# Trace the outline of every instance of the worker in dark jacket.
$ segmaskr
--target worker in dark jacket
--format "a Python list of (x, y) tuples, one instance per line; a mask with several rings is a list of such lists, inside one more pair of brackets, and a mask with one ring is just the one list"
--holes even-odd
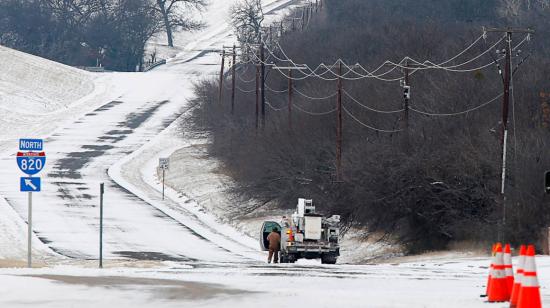
[(280, 234), (278, 232), (277, 228), (274, 228), (270, 234), (268, 235), (267, 239), (269, 243), (269, 250), (268, 263), (271, 263), (272, 257), (274, 263), (278, 263), (280, 246), (281, 238)]

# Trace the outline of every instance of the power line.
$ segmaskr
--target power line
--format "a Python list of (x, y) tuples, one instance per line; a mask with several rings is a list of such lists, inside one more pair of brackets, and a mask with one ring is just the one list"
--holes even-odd
[(351, 96), (344, 88), (343, 93), (354, 102), (364, 108), (374, 112), (385, 114), (390, 114), (403, 112), (406, 109), (393, 110), (389, 111), (381, 110), (376, 109), (363, 104), (356, 99), (352, 96)]
[(302, 96), (311, 100), (326, 100), (334, 97), (339, 93), (335, 92), (333, 93), (323, 97), (313, 97), (306, 94), (297, 89), (298, 88), (293, 87), (294, 92), (295, 91)]
[(255, 81), (255, 76), (253, 79), (249, 80), (244, 80), (241, 76), (241, 74), (238, 74), (238, 78), (241, 82), (246, 83), (254, 83)]
[[(389, 79), (381, 78), (373, 74), (374, 72), (379, 70), (385, 65), (391, 65), (395, 67), (388, 71), (381, 74), (381, 75), (385, 75), (391, 72), (397, 67), (404, 68), (402, 64), (404, 60), (410, 60), (421, 66), (415, 70), (441, 69), (454, 72), (469, 72), (479, 70), (490, 66), (491, 64), (469, 69), (456, 69), (470, 63), (480, 58), (486, 54), (499, 44), (505, 38), (503, 37), (482, 53), (473, 58), (459, 64), (443, 67), (442, 64), (445, 64), (457, 58), (462, 55), (485, 37), (485, 33), (462, 51), (453, 57), (438, 64), (431, 61), (420, 62), (409, 57), (405, 57), (402, 61), (395, 63), (391, 61), (386, 61), (374, 71), (370, 72), (359, 64), (355, 65), (367, 73), (366, 75), (360, 73), (354, 70), (340, 59), (336, 61), (335, 65), (340, 62), (345, 65), (348, 71), (345, 75), (341, 76), (335, 73), (328, 67), (324, 64), (321, 64), (316, 68), (312, 70), (308, 65), (304, 64), (302, 65), (310, 71), (310, 73), (303, 73), (304, 77), (293, 77), (297, 80), (302, 80), (311, 77), (317, 77), (329, 81), (334, 81), (338, 78), (343, 78), (347, 80), (357, 80), (365, 78), (377, 78), (386, 81), (397, 81), (402, 78)], [(280, 61), (289, 62), (297, 67), (299, 65), (288, 57), (288, 56), (278, 42), (277, 45), (285, 58), (278, 57), (271, 49), (266, 48), (273, 57)], [(322, 78), (326, 73), (330, 73), (336, 77), (334, 78)], [(352, 73), (358, 76), (354, 78), (345, 77), (350, 73)], [(325, 72), (321, 73), (317, 73), (318, 68), (325, 68)]]
[(282, 90), (277, 90), (271, 88), (271, 86), (270, 88), (266, 82), (265, 88), (269, 90), (270, 91), (276, 93), (285, 93), (289, 90), (286, 89)]
[(377, 128), (369, 125), (363, 122), (356, 117), (350, 112), (347, 109), (344, 105), (342, 107), (345, 113), (358, 123), (358, 124), (374, 131), (385, 133), (395, 133), (403, 131), (401, 130), (386, 130)]
[(329, 111), (323, 112), (316, 112), (308, 111), (302, 108), (296, 104), (293, 104), (293, 107), (303, 113), (314, 116), (322, 116), (331, 114), (337, 111), (337, 108), (335, 108)]
[(270, 102), (266, 100), (265, 102), (267, 106), (271, 108), (274, 111), (281, 111), (285, 108), (284, 107), (280, 108), (275, 108), (277, 107), (272, 106)]
[(245, 90), (239, 87), (240, 86), (235, 86), (237, 87), (235, 88), (241, 92), (246, 93), (252, 93), (256, 91), (256, 89), (249, 90)]
[(471, 112), (482, 108), (488, 105), (497, 100), (503, 96), (503, 94), (501, 93), (492, 99), (482, 104), (464, 111), (452, 113), (435, 113), (423, 111), (416, 109), (412, 107), (409, 107), (410, 110), (417, 113), (428, 116), (439, 116), (443, 117), (448, 116), (456, 116), (466, 114)]

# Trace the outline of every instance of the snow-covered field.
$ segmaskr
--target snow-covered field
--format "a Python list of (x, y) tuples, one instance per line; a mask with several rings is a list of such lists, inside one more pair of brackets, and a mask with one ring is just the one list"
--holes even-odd
[(6, 111), (15, 112), (23, 114), (41, 114), (62, 110), (93, 91), (94, 85), (92, 81), (93, 77), (84, 71), (66, 66), (58, 63), (0, 46), (0, 63), (2, 63), (2, 69), (0, 73), (0, 108)]
[[(302, 261), (295, 264), (268, 266), (255, 238), (258, 223), (271, 212), (258, 213), (235, 222), (235, 201), (226, 193), (231, 181), (221, 173), (217, 162), (204, 153), (206, 139), (195, 139), (186, 131), (185, 116), (194, 107), (189, 104), (194, 81), (217, 74), (220, 58), (215, 49), (234, 43), (226, 13), (235, 0), (212, 0), (209, 9), (203, 15), (209, 26), (198, 32), (177, 35), (173, 58), (165, 65), (146, 73), (116, 73), (92, 74), (49, 61), (0, 47), (0, 62), (9, 63), (8, 70), (0, 71), (0, 108), (4, 113), (0, 125), (0, 307), (254, 307), (272, 305), (287, 307), (487, 307), (479, 296), (486, 281), (488, 259), (450, 254), (415, 262), (389, 264), (320, 266), (317, 261)], [(41, 137), (46, 139), (47, 167), (41, 174), (43, 178), (42, 192), (34, 194), (33, 243), (34, 269), (17, 268), (25, 265), (27, 208), (26, 195), (19, 192), (18, 179), (22, 175), (15, 165), (16, 140), (22, 137)], [(99, 216), (98, 196), (100, 181), (106, 185), (104, 244), (105, 269), (97, 269)], [(385, 248), (346, 240), (342, 262), (360, 262), (367, 256), (360, 251), (376, 252)], [(170, 186), (163, 201), (156, 167), (159, 157), (172, 156), (172, 166), (167, 175)], [(550, 280), (550, 257), (538, 257), (544, 302), (550, 304), (550, 293), (546, 288)], [(292, 0), (263, 0), (270, 20), (283, 13)], [(161, 37), (149, 47), (161, 47)]]

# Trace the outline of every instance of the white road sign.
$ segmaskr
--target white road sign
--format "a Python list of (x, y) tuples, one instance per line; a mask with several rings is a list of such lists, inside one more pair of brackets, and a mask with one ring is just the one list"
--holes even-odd
[(169, 158), (159, 158), (159, 168), (161, 169), (168, 170), (169, 168)]

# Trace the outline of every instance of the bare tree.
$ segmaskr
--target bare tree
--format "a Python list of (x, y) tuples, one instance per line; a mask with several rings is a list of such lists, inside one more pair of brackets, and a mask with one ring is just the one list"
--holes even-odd
[(264, 14), (261, 0), (242, 0), (234, 5), (231, 9), (231, 19), (237, 35), (238, 41), (242, 43), (260, 43), (261, 37), (262, 24), (264, 19)]
[(161, 15), (163, 20), (162, 21), (164, 25), (167, 36), (168, 45), (173, 48), (173, 31), (177, 29), (188, 30), (195, 30), (200, 29), (203, 25), (203, 23), (192, 19), (187, 15), (188, 10), (201, 11), (207, 4), (207, 0), (156, 0), (155, 8)]
[(521, 0), (501, 0), (501, 2), (500, 6), (498, 10), (501, 16), (506, 17), (514, 17), (519, 15), (523, 1)]

